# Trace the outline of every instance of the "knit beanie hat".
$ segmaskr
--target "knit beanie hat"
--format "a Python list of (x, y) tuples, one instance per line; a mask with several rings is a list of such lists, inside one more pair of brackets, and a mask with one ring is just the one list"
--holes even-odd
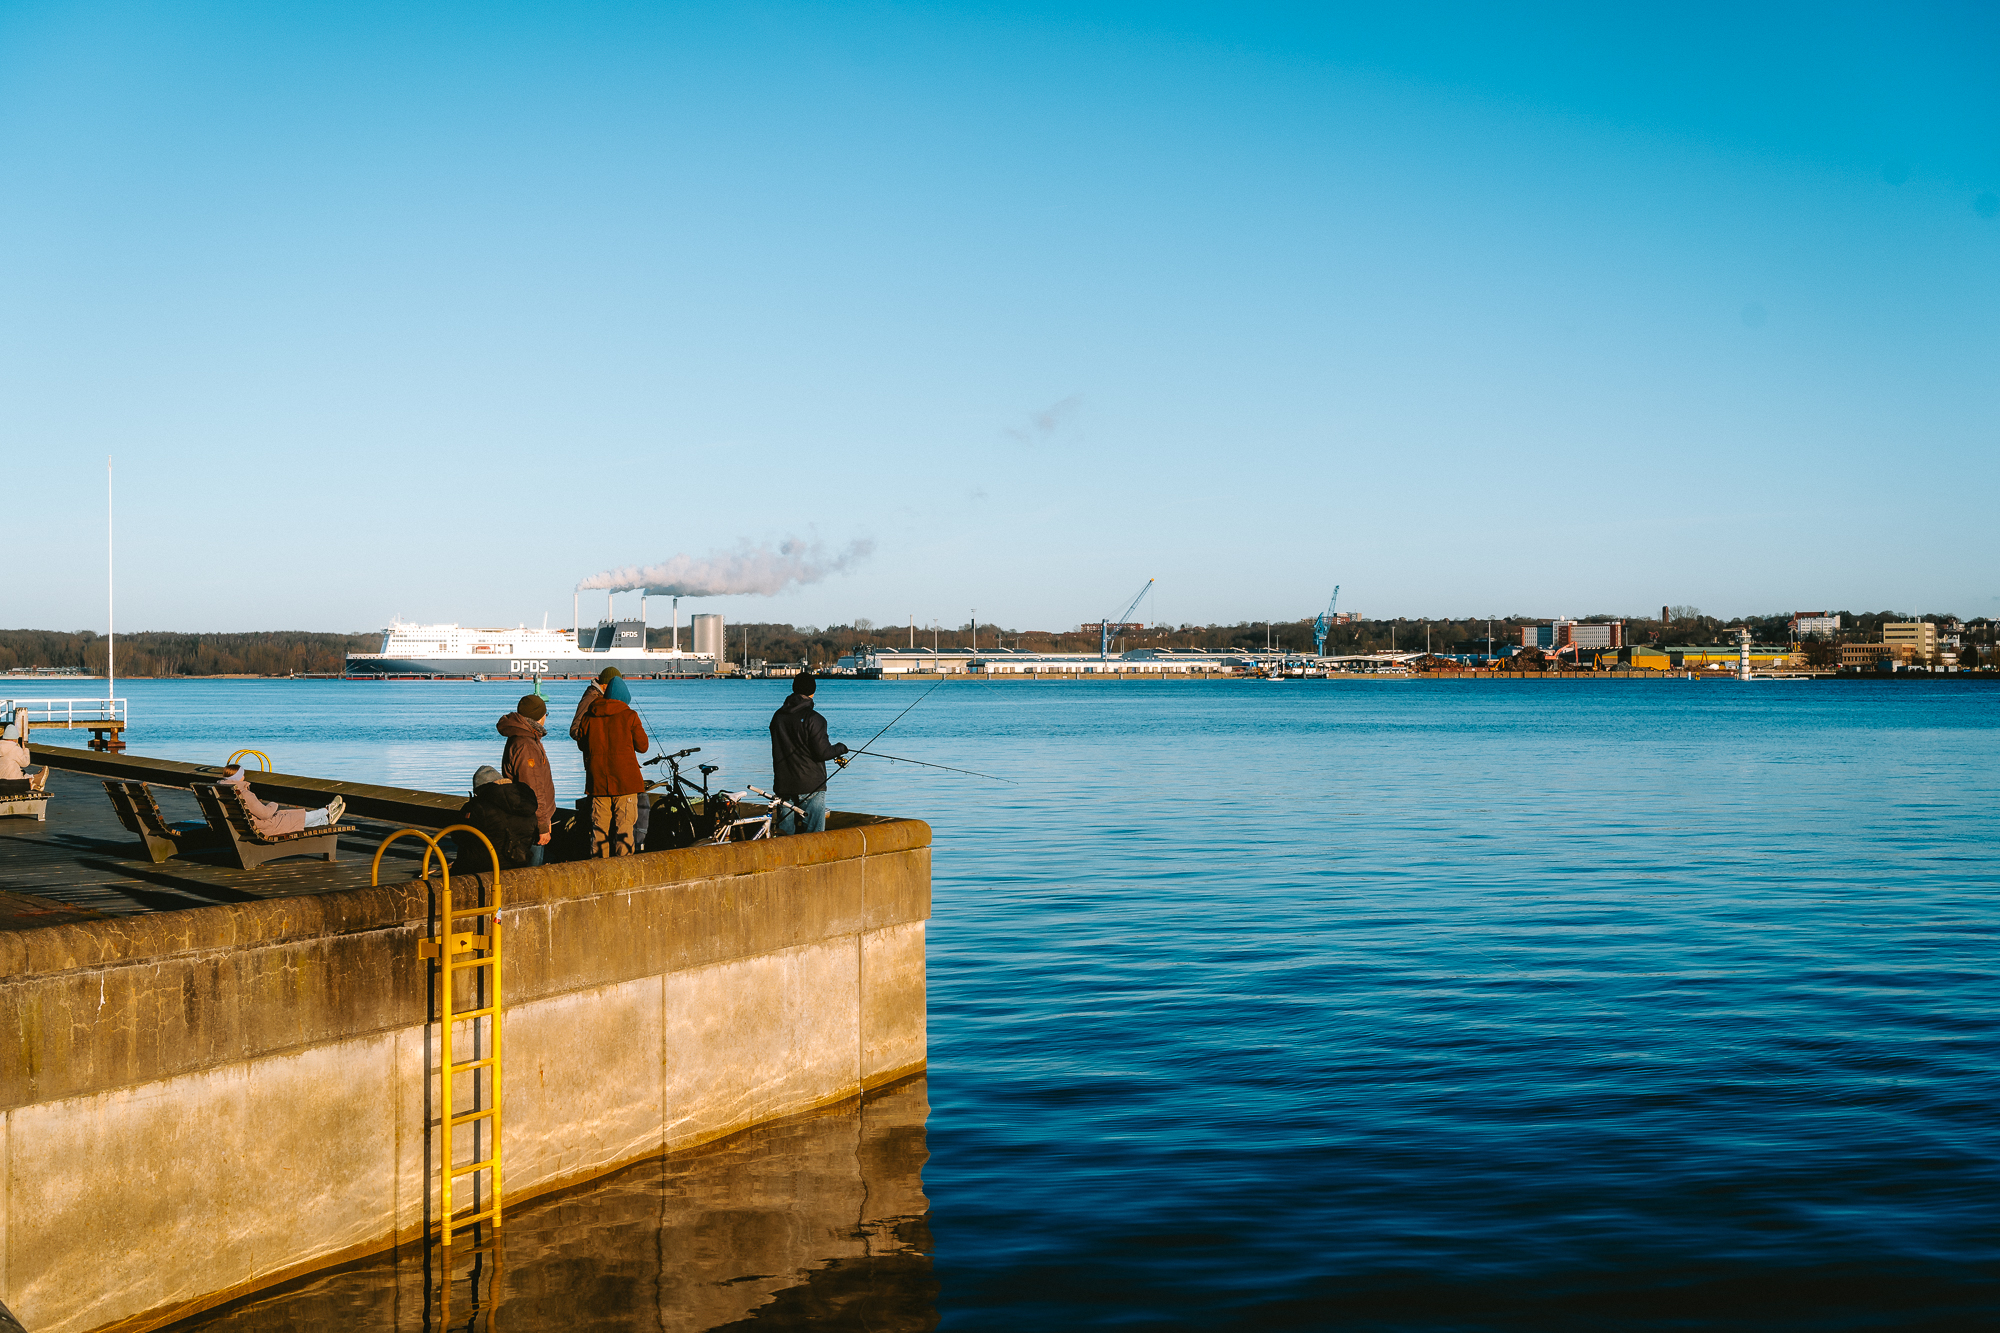
[(482, 765), (475, 772), (473, 776), (473, 787), (475, 791), (482, 786), (498, 780), (501, 776), (498, 770), (489, 765)]
[(793, 677), (792, 692), (796, 694), (811, 696), (816, 692), (816, 678), (810, 671), (801, 671)]
[(628, 685), (622, 677), (615, 677), (605, 686), (604, 693), (608, 698), (629, 704), (631, 697)]
[(517, 711), (529, 719), (538, 721), (545, 717), (547, 712), (546, 701), (539, 695), (531, 694), (522, 697), (517, 704)]
[(608, 686), (612, 681), (620, 678), (622, 674), (618, 668), (608, 666), (601, 671), (597, 679), (600, 686)]

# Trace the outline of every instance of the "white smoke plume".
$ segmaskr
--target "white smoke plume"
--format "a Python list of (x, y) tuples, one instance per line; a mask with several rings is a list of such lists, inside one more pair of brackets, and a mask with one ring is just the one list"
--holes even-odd
[(816, 583), (831, 574), (843, 572), (872, 553), (875, 543), (866, 539), (854, 541), (830, 559), (820, 544), (790, 537), (774, 546), (743, 544), (736, 551), (697, 558), (682, 554), (657, 564), (608, 570), (579, 582), (578, 590), (644, 591), (651, 595), (697, 597), (737, 594), (774, 595), (792, 586)]

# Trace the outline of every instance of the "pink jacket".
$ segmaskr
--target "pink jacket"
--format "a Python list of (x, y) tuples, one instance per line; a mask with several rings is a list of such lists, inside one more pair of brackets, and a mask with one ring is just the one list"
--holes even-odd
[(232, 780), (240, 792), (253, 827), (261, 836), (272, 837), (303, 831), (308, 811), (302, 808), (281, 806), (263, 801), (251, 790), (245, 774), (240, 771)]
[(25, 744), (16, 741), (0, 739), (0, 780), (18, 780), (24, 778), (26, 768), (32, 765), (32, 758)]

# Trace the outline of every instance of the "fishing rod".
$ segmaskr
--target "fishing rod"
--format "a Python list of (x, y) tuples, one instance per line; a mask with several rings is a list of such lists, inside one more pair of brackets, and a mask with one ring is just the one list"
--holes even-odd
[(949, 771), (1014, 785), (1019, 785), (1013, 780), (974, 771), (896, 756), (863, 749), (840, 756), (844, 760), (860, 757), (876, 757)]

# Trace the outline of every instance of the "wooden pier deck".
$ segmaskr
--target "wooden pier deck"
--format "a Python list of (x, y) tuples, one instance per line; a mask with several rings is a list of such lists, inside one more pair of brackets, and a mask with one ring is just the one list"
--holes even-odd
[[(300, 856), (242, 871), (229, 863), (225, 852), (196, 852), (154, 865), (138, 838), (119, 822), (98, 776), (58, 768), (49, 778), (51, 797), (45, 823), (29, 817), (0, 817), (0, 929), (23, 929), (104, 916), (119, 916), (367, 887), (374, 852), (399, 824), (356, 818), (351, 810), (345, 822), (359, 825), (357, 834), (340, 838), (336, 863)], [(384, 883), (414, 878), (423, 846), (417, 839), (402, 839), (389, 849), (381, 868)], [(192, 792), (162, 785), (154, 790), (168, 821), (199, 821), (202, 817)], [(437, 807), (464, 799), (411, 791), (409, 798), (435, 797)], [(119, 764), (119, 756), (90, 755), (97, 764)]]

